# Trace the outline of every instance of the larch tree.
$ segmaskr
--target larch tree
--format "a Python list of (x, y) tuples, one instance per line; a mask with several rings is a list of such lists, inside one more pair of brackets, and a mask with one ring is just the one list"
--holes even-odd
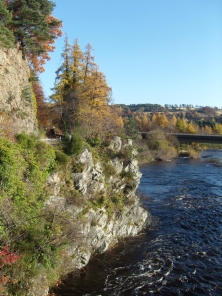
[(198, 129), (196, 125), (191, 122), (189, 122), (186, 127), (185, 130), (186, 133), (192, 134), (196, 134), (197, 133), (197, 129)]
[(204, 134), (208, 134), (208, 135), (212, 134), (212, 128), (210, 127), (211, 126), (205, 125), (203, 129), (202, 127), (202, 131)]
[(144, 132), (148, 131), (150, 126), (149, 125), (149, 120), (146, 114), (143, 114), (142, 119), (141, 117), (141, 121), (140, 128), (142, 132)]
[(222, 132), (222, 124), (216, 123), (213, 129), (213, 132), (217, 134), (220, 134), (221, 136)]
[(57, 74), (55, 83), (54, 92), (51, 98), (55, 105), (53, 110), (57, 110), (57, 114), (60, 113), (60, 127), (69, 133), (72, 133), (77, 126), (82, 128), (87, 137), (96, 136), (97, 133), (102, 136), (109, 130), (117, 126), (117, 122), (120, 127), (123, 123), (118, 120), (119, 116), (109, 105), (112, 94), (112, 90), (107, 84), (105, 75), (101, 72), (92, 55), (92, 48), (90, 44), (87, 45), (84, 54), (81, 50), (77, 40), (75, 40), (73, 46), (69, 46), (67, 40), (65, 40), (65, 47), (62, 56), (63, 60), (62, 64), (55, 74)]
[(178, 117), (176, 123), (175, 127), (177, 131), (182, 133), (184, 129), (183, 123), (181, 119)]
[(176, 124), (177, 122), (177, 118), (175, 114), (173, 114), (172, 118), (169, 120), (168, 129), (173, 132), (175, 131)]

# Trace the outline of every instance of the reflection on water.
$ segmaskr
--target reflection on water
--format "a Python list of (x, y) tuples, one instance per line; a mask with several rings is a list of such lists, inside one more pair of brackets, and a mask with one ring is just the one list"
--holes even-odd
[(143, 202), (145, 207), (150, 210), (151, 214), (159, 219), (159, 225), (152, 230), (148, 230), (136, 237), (126, 239), (114, 249), (94, 258), (87, 266), (79, 279), (75, 279), (70, 276), (57, 292), (58, 295), (148, 295), (222, 295), (222, 176), (222, 151), (209, 150), (203, 152), (200, 160), (185, 159), (181, 158), (170, 162), (156, 162), (141, 168), (143, 175), (139, 189), (147, 195)]

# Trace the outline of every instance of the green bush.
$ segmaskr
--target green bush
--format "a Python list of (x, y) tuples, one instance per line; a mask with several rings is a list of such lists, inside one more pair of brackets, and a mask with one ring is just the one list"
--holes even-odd
[(120, 174), (121, 177), (127, 179), (125, 180), (130, 180), (128, 181), (133, 180), (134, 176), (133, 172), (131, 171), (125, 171), (123, 170)]
[[(8, 244), (12, 250), (19, 254), (21, 258), (15, 265), (11, 266), (9, 271), (4, 265), (1, 269), (1, 272), (10, 276), (10, 272), (16, 275), (18, 282), (14, 285), (7, 288), (11, 295), (26, 295), (25, 289), (29, 277), (42, 268), (53, 269), (57, 260), (60, 246), (55, 245), (54, 238), (59, 236), (61, 225), (60, 221), (55, 221), (55, 216), (43, 211), (43, 204), (47, 197), (47, 193), (45, 186), (51, 170), (55, 164), (55, 153), (53, 148), (40, 142), (35, 142), (35, 147), (29, 144), (34, 142), (29, 140), (31, 138), (23, 133), (18, 136), (18, 144), (14, 144), (5, 139), (0, 138), (0, 181), (1, 185), (0, 190), (0, 230), (1, 244)], [(60, 245), (64, 242), (60, 241)]]
[(80, 153), (81, 153), (83, 145), (83, 140), (81, 136), (77, 133), (73, 135), (72, 135), (71, 139), (67, 138), (65, 141), (64, 148), (65, 153), (69, 155), (76, 155)]
[(28, 135), (24, 132), (21, 133), (16, 136), (17, 143), (18, 142), (20, 144), (23, 149), (33, 149), (35, 145), (35, 141), (34, 138)]
[(68, 165), (69, 161), (69, 157), (64, 153), (62, 151), (56, 150), (55, 153), (56, 159), (55, 157), (56, 162), (60, 164), (61, 166), (66, 167)]
[(79, 162), (74, 162), (73, 165), (73, 172), (76, 173), (82, 173), (84, 169), (85, 165), (83, 163)]
[(117, 156), (121, 159), (123, 160), (127, 160), (132, 158), (133, 147), (128, 147), (124, 149), (123, 149), (119, 152)]
[(103, 172), (106, 177), (107, 178), (108, 178), (116, 174), (116, 171), (114, 167), (110, 162), (107, 162), (103, 164)]
[(87, 142), (91, 145), (89, 146), (95, 147), (99, 147), (102, 143), (102, 142), (99, 136), (94, 136), (96, 137), (87, 140)]

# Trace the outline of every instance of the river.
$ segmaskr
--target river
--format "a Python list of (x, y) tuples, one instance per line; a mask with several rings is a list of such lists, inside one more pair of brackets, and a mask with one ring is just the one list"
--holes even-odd
[(179, 295), (183, 296), (202, 295), (222, 295), (222, 150), (208, 150), (203, 152), (199, 161), (186, 158), (180, 158), (167, 162), (154, 162), (141, 168), (143, 175), (138, 191), (143, 193), (142, 203), (144, 207), (148, 209), (154, 218), (153, 226), (136, 237), (126, 239), (115, 248), (99, 256), (95, 256), (85, 268), (80, 277), (76, 279), (70, 275), (57, 291), (56, 295), (64, 296), (95, 295), (109, 296), (114, 295)]

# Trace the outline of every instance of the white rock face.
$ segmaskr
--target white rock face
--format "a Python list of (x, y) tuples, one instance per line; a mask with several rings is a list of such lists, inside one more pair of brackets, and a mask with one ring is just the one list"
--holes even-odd
[(122, 146), (122, 141), (120, 137), (116, 136), (115, 136), (113, 140), (111, 142), (108, 148), (111, 150), (113, 150), (115, 152), (119, 152), (121, 150)]
[(82, 173), (73, 173), (74, 183), (75, 186), (77, 190), (78, 190), (83, 194), (87, 194), (88, 198), (92, 198), (95, 194), (100, 192), (104, 190), (104, 176), (102, 175), (102, 171), (101, 164), (99, 163), (94, 164), (91, 153), (86, 149), (85, 149), (83, 153), (80, 156), (78, 162), (83, 165), (83, 169)]
[(36, 131), (36, 118), (32, 96), (31, 90), (29, 95), (27, 95), (27, 91), (30, 90), (30, 84), (29, 80), (30, 72), (27, 60), (22, 59), (22, 53), (17, 49), (0, 49), (0, 115), (0, 122), (2, 129), (6, 125), (10, 125), (10, 128), (14, 134), (24, 131), (28, 133)]
[[(76, 162), (81, 164), (82, 172), (80, 173), (72, 172), (74, 187), (82, 194), (82, 198), (89, 200), (97, 199), (99, 194), (107, 194), (108, 198), (124, 194), (126, 199), (126, 203), (121, 209), (121, 211), (117, 209), (113, 211), (112, 215), (108, 212), (105, 207), (90, 208), (86, 206), (77, 206), (69, 202), (61, 193), (57, 188), (66, 183), (61, 179), (57, 173), (51, 176), (48, 180), (48, 186), (50, 186), (52, 194), (49, 199), (45, 204), (45, 207), (70, 219), (71, 230), (73, 228), (73, 238), (65, 251), (67, 259), (65, 265), (65, 269), (67, 273), (79, 268), (81, 268), (87, 264), (92, 254), (105, 252), (111, 246), (118, 242), (118, 239), (135, 235), (151, 222), (151, 217), (149, 213), (139, 205), (139, 201), (135, 191), (139, 184), (142, 174), (140, 173), (137, 160), (133, 157), (124, 164), (117, 156), (110, 160), (110, 164), (115, 168), (116, 174), (106, 179), (103, 170), (102, 164), (97, 161), (94, 163), (92, 155), (87, 148), (78, 157)], [(116, 136), (113, 143), (118, 143), (118, 145), (112, 144), (118, 152), (124, 148)], [(129, 183), (121, 173), (131, 172), (132, 179)], [(61, 265), (65, 263), (61, 262)]]
[(123, 162), (117, 157), (115, 158), (114, 159), (110, 161), (113, 166), (115, 169), (117, 174), (121, 173), (123, 169)]

